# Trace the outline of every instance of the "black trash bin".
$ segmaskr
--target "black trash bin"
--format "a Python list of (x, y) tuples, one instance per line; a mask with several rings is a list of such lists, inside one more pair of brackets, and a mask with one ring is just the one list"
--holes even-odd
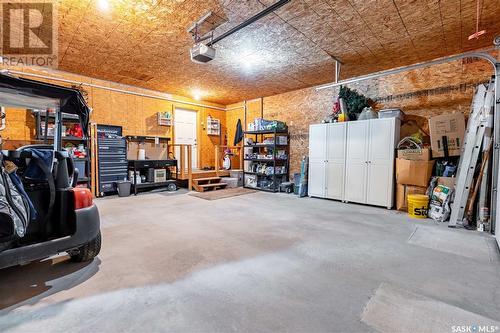
[(132, 182), (124, 180), (126, 181), (118, 181), (117, 184), (117, 189), (119, 197), (125, 197), (130, 196), (131, 190), (131, 183)]

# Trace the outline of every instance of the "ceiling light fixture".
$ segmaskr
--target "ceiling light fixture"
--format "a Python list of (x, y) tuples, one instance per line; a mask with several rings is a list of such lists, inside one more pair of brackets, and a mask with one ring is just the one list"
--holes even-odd
[(197, 89), (192, 89), (192, 94), (193, 98), (197, 101), (200, 101), (202, 97), (204, 94), (201, 90)]
[(264, 62), (264, 56), (259, 54), (258, 52), (247, 55), (248, 56), (244, 57), (239, 59), (239, 60), (243, 67), (244, 71), (248, 72), (252, 72), (253, 70)]
[(98, 9), (105, 12), (109, 11), (110, 7), (108, 0), (97, 0), (97, 5)]

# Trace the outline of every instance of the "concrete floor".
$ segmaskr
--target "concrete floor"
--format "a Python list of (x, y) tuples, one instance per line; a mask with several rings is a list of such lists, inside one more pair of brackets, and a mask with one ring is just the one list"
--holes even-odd
[(500, 257), (493, 237), (475, 232), (448, 228), (428, 220), (413, 220), (398, 212), (383, 209), (310, 198), (299, 199), (291, 195), (258, 193), (214, 201), (208, 201), (183, 194), (156, 193), (124, 198), (98, 199), (102, 222), (103, 247), (99, 258), (88, 264), (70, 264), (65, 256), (0, 271), (0, 332), (212, 332), (216, 331), (267, 332), (453, 332), (458, 326), (495, 328), (500, 326)]

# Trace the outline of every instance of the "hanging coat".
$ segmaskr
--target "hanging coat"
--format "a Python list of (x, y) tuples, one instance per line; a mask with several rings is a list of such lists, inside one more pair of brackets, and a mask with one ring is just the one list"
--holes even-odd
[(234, 146), (237, 146), (243, 139), (244, 135), (240, 119), (239, 118), (237, 124), (236, 129), (234, 141)]

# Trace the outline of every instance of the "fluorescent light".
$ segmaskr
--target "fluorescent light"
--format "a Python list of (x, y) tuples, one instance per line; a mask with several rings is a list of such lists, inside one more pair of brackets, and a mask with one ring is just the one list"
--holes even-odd
[(97, 0), (97, 6), (101, 11), (105, 11), (105, 12), (109, 11), (110, 7), (108, 0)]

